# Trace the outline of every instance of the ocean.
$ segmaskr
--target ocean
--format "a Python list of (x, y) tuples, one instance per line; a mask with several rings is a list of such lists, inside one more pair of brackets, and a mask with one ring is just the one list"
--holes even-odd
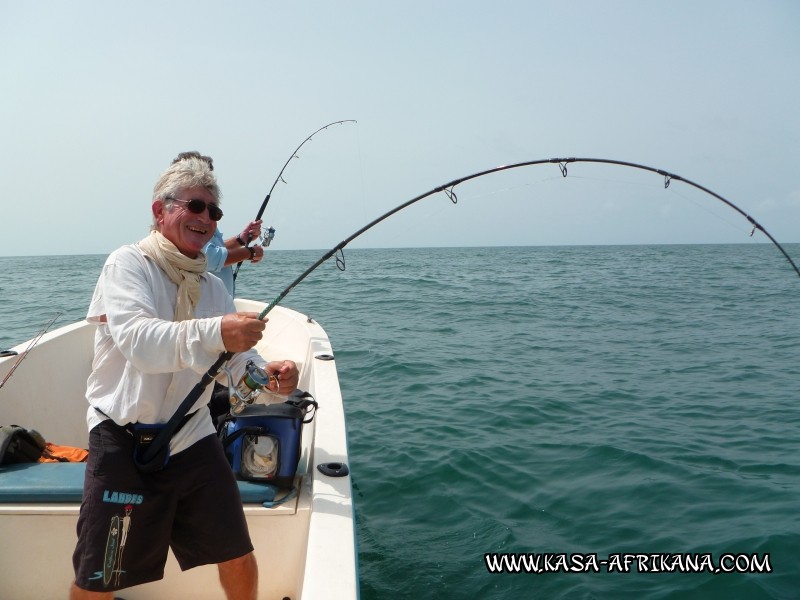
[[(293, 290), (282, 303), (314, 317), (331, 336), (345, 404), (357, 521), (361, 599), (791, 599), (800, 598), (800, 322), (797, 315), (800, 279), (774, 245), (754, 244), (716, 245), (385, 249), (345, 249), (345, 272), (330, 259)], [(105, 256), (0, 257), (0, 350), (31, 339), (57, 311), (63, 312), (55, 327), (83, 318)], [(270, 250), (263, 264), (242, 266), (237, 295), (269, 302), (323, 252)], [(797, 263), (800, 244), (784, 246)]]

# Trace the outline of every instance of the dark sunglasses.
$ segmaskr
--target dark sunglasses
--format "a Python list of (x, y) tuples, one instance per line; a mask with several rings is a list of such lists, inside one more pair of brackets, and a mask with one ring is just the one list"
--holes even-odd
[(211, 220), (218, 221), (223, 217), (223, 211), (215, 204), (211, 203), (207, 203), (203, 200), (199, 199), (184, 200), (176, 199), (172, 199), (173, 202), (180, 203), (184, 203), (189, 211), (194, 214), (202, 214), (207, 209)]

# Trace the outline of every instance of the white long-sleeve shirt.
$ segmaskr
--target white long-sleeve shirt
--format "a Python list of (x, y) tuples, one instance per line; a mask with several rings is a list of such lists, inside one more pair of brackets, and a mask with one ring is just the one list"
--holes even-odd
[[(233, 300), (220, 279), (208, 273), (201, 274), (201, 295), (192, 320), (173, 322), (178, 286), (136, 245), (128, 245), (117, 250), (108, 257), (97, 283), (86, 319), (97, 324), (94, 358), (86, 395), (90, 405), (87, 416), (89, 430), (105, 419), (103, 413), (121, 425), (132, 423), (165, 423), (192, 389), (225, 349), (222, 341), (221, 328), (222, 315), (236, 311)], [(210, 384), (189, 412), (198, 411), (174, 437), (169, 448), (174, 455), (215, 430), (206, 406), (213, 391)], [(248, 359), (263, 367), (265, 362), (254, 350), (235, 354), (229, 364), (237, 382)]]

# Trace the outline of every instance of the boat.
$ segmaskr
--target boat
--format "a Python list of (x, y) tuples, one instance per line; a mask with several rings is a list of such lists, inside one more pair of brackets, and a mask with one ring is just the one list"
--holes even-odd
[[(319, 324), (299, 312), (278, 305), (269, 314), (269, 323), (256, 350), (266, 358), (287, 358), (295, 361), (300, 369), (299, 389), (309, 392), (319, 404), (312, 421), (303, 426), (301, 452), (292, 495), (280, 490), (278, 497), (289, 496), (281, 503), (264, 502), (253, 490), (262, 484), (240, 481), (244, 507), (259, 567), (259, 598), (301, 600), (350, 600), (359, 597), (355, 527), (344, 412), (334, 354), (327, 334)], [(0, 466), (0, 536), (4, 541), (0, 562), (4, 574), (0, 581), (0, 598), (18, 600), (66, 597), (73, 577), (72, 561), (85, 463), (31, 463), (22, 465)], [(92, 363), (95, 326), (83, 320), (43, 334), (33, 346), (26, 342), (10, 349), (18, 354), (0, 358), (0, 380), (6, 376), (26, 349), (30, 349), (0, 390), (0, 422), (37, 430), (49, 443), (87, 448), (85, 387)], [(222, 598), (216, 565), (208, 565), (182, 572), (170, 551), (163, 580), (119, 590), (117, 597), (126, 600), (191, 599)], [(237, 310), (259, 312), (266, 306), (252, 300), (236, 299)]]

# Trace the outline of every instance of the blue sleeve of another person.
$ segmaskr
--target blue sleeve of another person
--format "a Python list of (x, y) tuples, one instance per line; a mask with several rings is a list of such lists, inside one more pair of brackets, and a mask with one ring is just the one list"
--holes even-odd
[(206, 255), (208, 263), (207, 270), (221, 279), (232, 296), (234, 295), (234, 286), (233, 271), (230, 266), (225, 267), (225, 262), (228, 256), (228, 251), (224, 244), (224, 240), (221, 231), (217, 229), (212, 238), (203, 249), (203, 253)]

